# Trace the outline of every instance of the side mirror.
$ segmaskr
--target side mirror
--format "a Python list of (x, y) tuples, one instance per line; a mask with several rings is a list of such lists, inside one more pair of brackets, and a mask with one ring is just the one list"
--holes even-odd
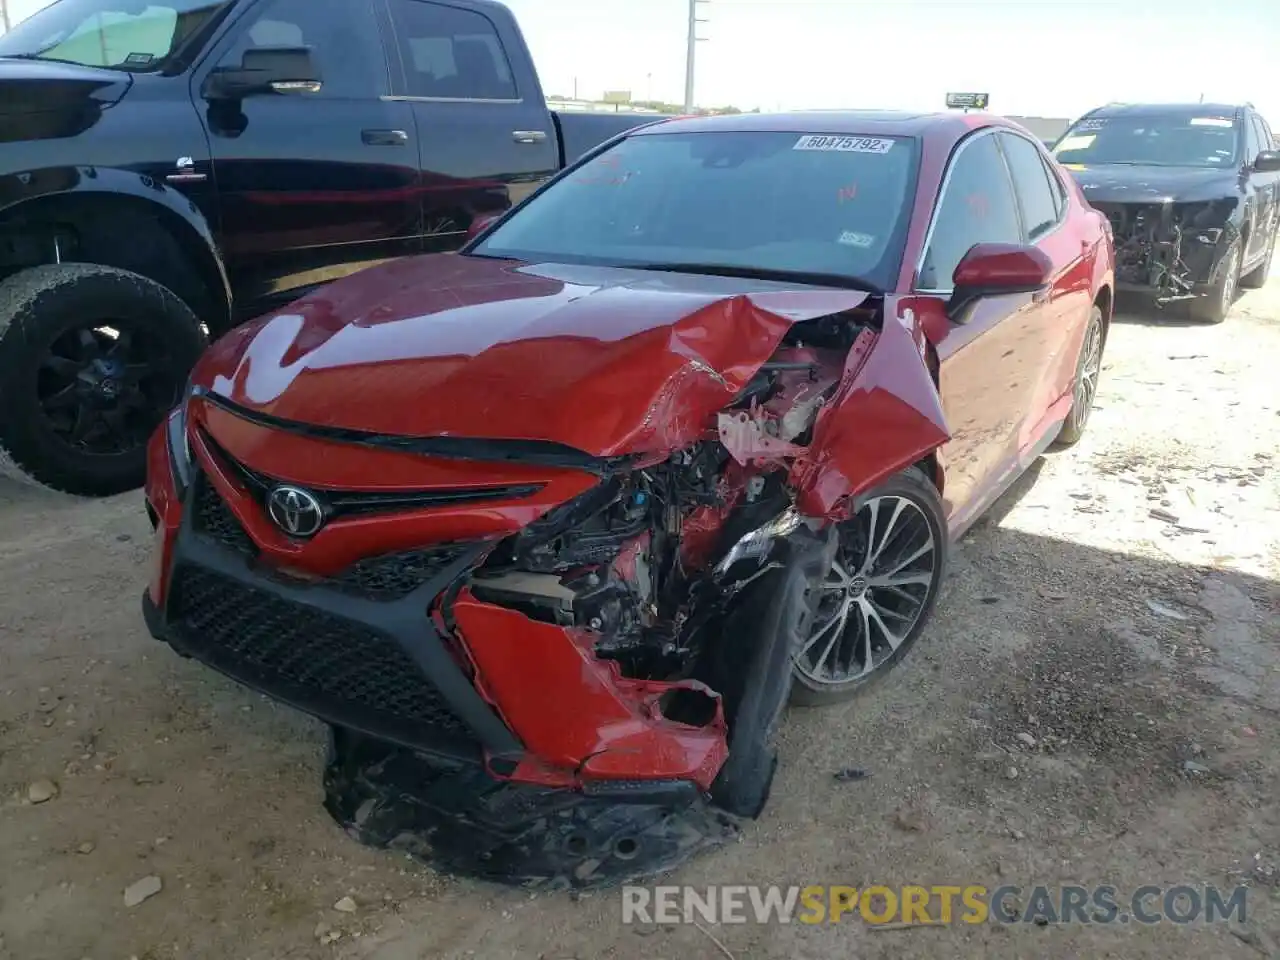
[(318, 92), (322, 86), (321, 74), (308, 47), (254, 47), (244, 52), (240, 66), (216, 67), (208, 76), (202, 93), (207, 100), (239, 100), (249, 96), (271, 93), (293, 94)]
[(1253, 166), (1255, 172), (1275, 172), (1280, 171), (1280, 151), (1274, 150), (1264, 150), (1258, 154)]
[(486, 213), (475, 216), (472, 220), (467, 230), (466, 235), (465, 242), (469, 244), (476, 240), (487, 228), (501, 218), (502, 213)]
[(979, 243), (971, 247), (957, 266), (953, 274), (953, 291), (947, 306), (947, 317), (955, 323), (966, 323), (971, 308), (978, 300), (990, 296), (1020, 293), (1033, 293), (1040, 290), (1048, 283), (1052, 270), (1052, 260), (1035, 246), (1001, 243)]

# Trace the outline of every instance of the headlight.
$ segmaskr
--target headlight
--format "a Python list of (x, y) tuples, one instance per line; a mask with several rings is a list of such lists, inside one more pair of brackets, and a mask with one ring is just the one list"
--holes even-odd
[(717, 565), (714, 572), (722, 575), (736, 563), (745, 559), (761, 559), (766, 556), (773, 541), (778, 538), (787, 536), (800, 526), (802, 519), (794, 507), (789, 507), (778, 516), (740, 538)]
[(167, 421), (167, 441), (174, 478), (180, 498), (191, 482), (194, 468), (194, 464), (188, 436), (186, 411), (192, 392), (192, 382), (188, 380), (180, 402), (176, 408), (170, 412)]

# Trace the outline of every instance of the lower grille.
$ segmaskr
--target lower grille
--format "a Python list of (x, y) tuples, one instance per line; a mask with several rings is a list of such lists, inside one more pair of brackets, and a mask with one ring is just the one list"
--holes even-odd
[(232, 676), (339, 725), (393, 727), (428, 728), (449, 740), (472, 741), (471, 732), (462, 720), (455, 715), (434, 686), (394, 640), (373, 629), (279, 597), (202, 568), (185, 566), (176, 571), (167, 613), (193, 655)]

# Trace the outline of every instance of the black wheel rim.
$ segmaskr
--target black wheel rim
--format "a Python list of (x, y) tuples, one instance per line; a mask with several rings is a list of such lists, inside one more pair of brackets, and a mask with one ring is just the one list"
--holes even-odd
[(104, 321), (67, 330), (50, 343), (39, 361), (36, 387), (38, 406), (54, 436), (78, 453), (97, 456), (113, 456), (130, 453), (145, 445), (149, 437), (176, 400), (181, 387), (165, 344), (158, 338), (142, 334), (123, 321)]
[(1078, 430), (1082, 429), (1088, 420), (1095, 401), (1100, 374), (1102, 354), (1102, 326), (1096, 316), (1091, 322), (1085, 336), (1075, 388), (1070, 416), (1074, 427)]
[(891, 495), (869, 499), (852, 519), (841, 526), (836, 560), (819, 590), (817, 609), (809, 635), (799, 644), (792, 660), (798, 673), (812, 685), (831, 689), (861, 682), (890, 661), (919, 624), (934, 588), (940, 549), (928, 516), (920, 505), (907, 497)]

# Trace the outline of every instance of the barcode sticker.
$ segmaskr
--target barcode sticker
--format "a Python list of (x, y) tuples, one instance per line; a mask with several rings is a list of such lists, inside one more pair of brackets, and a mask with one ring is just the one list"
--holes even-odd
[(889, 152), (894, 143), (893, 139), (826, 135), (805, 135), (798, 140), (793, 149), (797, 150), (818, 151), (855, 152), (883, 154)]

